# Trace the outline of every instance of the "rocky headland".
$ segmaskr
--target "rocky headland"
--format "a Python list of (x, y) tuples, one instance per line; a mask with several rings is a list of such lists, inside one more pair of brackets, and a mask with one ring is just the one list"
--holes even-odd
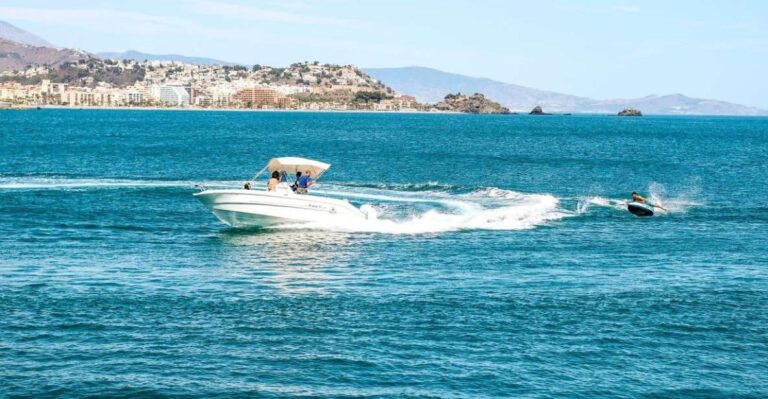
[(436, 104), (435, 108), (442, 111), (460, 112), (464, 113), (479, 114), (510, 114), (509, 109), (492, 100), (486, 98), (483, 94), (477, 93), (469, 96), (459, 93), (446, 95), (444, 99)]
[(619, 115), (617, 116), (642, 116), (642, 112), (636, 109), (632, 108), (625, 108), (617, 114)]

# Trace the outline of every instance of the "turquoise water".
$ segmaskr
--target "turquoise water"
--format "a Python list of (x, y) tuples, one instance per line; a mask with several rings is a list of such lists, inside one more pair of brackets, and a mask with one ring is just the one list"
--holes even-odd
[[(768, 118), (556, 116), (551, 117), (384, 114), (43, 110), (0, 112), (0, 397), (137, 397), (544, 397), (768, 397), (768, 201)], [(377, 207), (381, 220), (351, 225), (316, 226), (315, 230), (238, 231), (227, 228), (193, 198), (194, 185), (239, 186), (273, 156), (302, 155), (334, 164), (317, 189)], [(671, 211), (655, 218), (637, 218), (621, 206), (633, 189), (654, 198)]]

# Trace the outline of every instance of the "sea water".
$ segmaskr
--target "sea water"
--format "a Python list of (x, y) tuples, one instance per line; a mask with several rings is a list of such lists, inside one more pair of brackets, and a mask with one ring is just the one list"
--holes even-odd
[[(142, 397), (549, 397), (768, 397), (768, 118), (561, 116), (485, 116), (421, 114), (31, 110), (0, 112), (0, 397)], [(322, 160), (334, 165), (313, 190), (377, 208), (380, 219), (352, 224), (331, 224), (246, 231), (227, 228), (193, 197), (196, 183), (212, 187), (239, 187), (272, 157), (293, 155)], [(650, 197), (670, 210), (648, 219), (628, 214), (625, 203), (633, 190)]]

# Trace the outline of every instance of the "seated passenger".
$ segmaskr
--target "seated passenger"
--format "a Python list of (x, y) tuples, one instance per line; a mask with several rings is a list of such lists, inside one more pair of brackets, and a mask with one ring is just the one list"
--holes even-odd
[(271, 176), (272, 176), (267, 183), (267, 191), (275, 191), (276, 186), (279, 184), (280, 175), (278, 171), (273, 171)]
[(313, 180), (311, 177), (311, 171), (307, 170), (297, 181), (298, 187), (296, 191), (297, 194), (308, 194), (308, 188), (313, 185)]
[(251, 184), (250, 182), (246, 182), (244, 185), (244, 189), (246, 190), (250, 190), (251, 188)]

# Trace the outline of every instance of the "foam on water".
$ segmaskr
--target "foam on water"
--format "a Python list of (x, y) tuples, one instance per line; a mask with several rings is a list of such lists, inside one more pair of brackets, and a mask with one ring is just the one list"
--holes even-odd
[[(702, 202), (696, 201), (691, 199), (699, 190), (694, 187), (671, 197), (664, 186), (658, 183), (652, 182), (648, 188), (648, 197), (653, 203), (665, 207), (667, 212), (661, 210), (660, 214), (679, 213), (684, 213), (694, 207), (704, 206)], [(588, 212), (591, 207), (595, 206), (605, 208), (609, 208), (626, 212), (626, 208), (629, 198), (618, 199), (599, 196), (588, 196), (579, 198), (577, 205), (576, 214), (583, 214)]]
[[(627, 199), (596, 196), (579, 197), (574, 211), (564, 209), (559, 198), (549, 194), (532, 194), (492, 187), (460, 187), (431, 182), (407, 184), (341, 183), (320, 183), (313, 192), (319, 195), (350, 199), (360, 204), (366, 203), (374, 206), (379, 215), (377, 219), (343, 223), (321, 223), (277, 226), (277, 229), (311, 228), (319, 230), (349, 232), (369, 232), (393, 234), (432, 234), (444, 232), (467, 230), (517, 230), (530, 229), (568, 217), (585, 214), (595, 207), (626, 211)], [(198, 182), (187, 180), (100, 179), (41, 177), (0, 177), (0, 190), (71, 190), (145, 188), (171, 188), (194, 189)], [(648, 198), (668, 209), (660, 214), (685, 212), (692, 207), (703, 205), (688, 198), (693, 194), (688, 192), (673, 197), (669, 196), (664, 186), (657, 183), (651, 183), (648, 188)], [(205, 181), (205, 186), (209, 188), (240, 187), (241, 181)]]
[(593, 206), (616, 209), (617, 210), (626, 210), (627, 201), (619, 199), (612, 199), (599, 196), (588, 196), (580, 199), (577, 205), (576, 214), (582, 214), (587, 213)]
[(336, 231), (396, 234), (430, 234), (466, 230), (521, 230), (534, 228), (574, 214), (559, 207), (559, 199), (549, 194), (526, 194), (492, 187), (481, 189), (465, 194), (431, 193), (421, 192), (422, 196), (418, 198), (396, 197), (371, 193), (355, 193), (356, 198), (388, 201), (394, 198), (396, 202), (432, 203), (437, 205), (419, 213), (413, 209), (397, 212), (381, 203), (374, 204), (380, 215), (378, 219), (339, 223), (335, 222), (277, 226), (276, 229), (307, 228)]
[[(345, 223), (323, 223), (292, 225), (280, 225), (278, 229), (309, 228), (323, 230), (350, 232), (372, 232), (394, 234), (414, 234), (437, 233), (464, 230), (519, 230), (533, 228), (574, 214), (561, 208), (559, 199), (550, 194), (529, 194), (492, 187), (478, 188), (468, 192), (456, 194), (450, 191), (468, 191), (458, 187), (429, 182), (421, 184), (395, 185), (377, 184), (322, 184), (314, 192), (319, 195), (348, 198), (373, 205), (380, 215), (377, 219)], [(0, 190), (74, 190), (142, 188), (172, 188), (194, 189), (195, 181), (178, 180), (90, 179), (39, 177), (1, 177)], [(239, 187), (240, 181), (209, 181), (204, 184), (209, 188), (230, 187)]]

